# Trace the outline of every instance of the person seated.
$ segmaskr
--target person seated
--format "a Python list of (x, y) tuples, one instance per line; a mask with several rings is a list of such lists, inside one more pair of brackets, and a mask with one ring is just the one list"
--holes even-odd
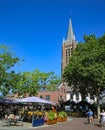
[(52, 106), (52, 112), (56, 112), (56, 110), (54, 106)]
[(15, 116), (12, 112), (10, 115), (9, 113), (8, 119), (14, 119), (15, 117)]
[(44, 118), (45, 123), (48, 119), (48, 112), (46, 110), (44, 117)]
[(5, 117), (3, 118), (8, 119), (8, 116), (6, 115), (3, 116)]

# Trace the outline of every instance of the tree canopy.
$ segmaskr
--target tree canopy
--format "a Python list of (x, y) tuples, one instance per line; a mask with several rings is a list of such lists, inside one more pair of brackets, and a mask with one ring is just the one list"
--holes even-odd
[(50, 72), (44, 73), (46, 72), (41, 72), (37, 69), (36, 69), (31, 72), (22, 72), (16, 73), (13, 67), (16, 66), (14, 65), (20, 61), (21, 61), (18, 57), (14, 56), (12, 52), (9, 47), (3, 44), (1, 44), (0, 47), (0, 91), (3, 95), (3, 96), (7, 95), (10, 91), (13, 93), (19, 93), (19, 95), (24, 95), (28, 93), (30, 95), (37, 95), (37, 93), (39, 90), (47, 88), (47, 89), (51, 90), (55, 90), (56, 88), (57, 83), (61, 82), (60, 81), (60, 78), (57, 76), (56, 76), (54, 72)]
[(105, 34), (101, 37), (96, 38), (96, 36), (94, 35), (88, 35), (90, 36), (85, 35), (84, 38), (84, 42), (78, 43), (76, 48), (73, 52), (71, 58), (70, 56), (69, 64), (65, 67), (63, 75), (63, 79), (69, 84), (70, 87), (71, 85), (74, 91), (79, 91), (82, 95), (82, 96), (86, 95), (85, 96), (89, 93), (93, 96), (98, 97), (101, 92), (101, 91), (105, 89)]
[(10, 83), (12, 79), (12, 74), (13, 72), (11, 68), (15, 66), (14, 65), (18, 62), (19, 62), (20, 59), (12, 54), (12, 50), (11, 52), (10, 47), (3, 44), (1, 44), (0, 47), (0, 89), (3, 95), (9, 94), (7, 93), (10, 91), (11, 87)]
[[(14, 86), (12, 90), (13, 93), (17, 93), (18, 91), (19, 95), (21, 95), (26, 96), (24, 95), (28, 94), (32, 96), (33, 96), (37, 95), (38, 91), (45, 89), (51, 90), (55, 90), (55, 86), (60, 82), (60, 78), (57, 76), (56, 76), (54, 72), (50, 72), (46, 73), (45, 72), (41, 72), (37, 69), (33, 70), (32, 72), (28, 72), (18, 73), (19, 74), (17, 78), (17, 76), (14, 76), (14, 80), (13, 81)], [(15, 79), (16, 82), (14, 82)]]

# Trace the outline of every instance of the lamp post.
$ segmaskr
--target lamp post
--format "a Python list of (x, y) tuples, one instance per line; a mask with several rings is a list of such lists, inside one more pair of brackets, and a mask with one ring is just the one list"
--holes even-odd
[(58, 89), (58, 101), (57, 105), (58, 107), (57, 108), (59, 112), (60, 105), (59, 94), (59, 87)]
[(71, 115), (71, 91), (70, 93), (70, 97), (69, 101), (70, 113), (70, 117)]
[(70, 117), (71, 115), (71, 98), (69, 101), (70, 113)]

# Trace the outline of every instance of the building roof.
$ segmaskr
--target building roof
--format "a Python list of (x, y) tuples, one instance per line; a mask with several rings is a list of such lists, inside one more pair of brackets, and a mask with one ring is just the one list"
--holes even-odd
[(73, 34), (72, 22), (70, 18), (69, 23), (68, 32), (67, 36), (67, 40), (72, 41), (76, 40), (75, 39), (74, 32)]

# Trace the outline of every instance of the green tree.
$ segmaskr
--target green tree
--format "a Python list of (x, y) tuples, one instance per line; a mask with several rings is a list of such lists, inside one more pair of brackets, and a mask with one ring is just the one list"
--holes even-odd
[(17, 73), (13, 70), (12, 66), (13, 68), (17, 62), (18, 63), (20, 60), (19, 58), (14, 56), (12, 53), (12, 52), (9, 47), (3, 44), (1, 45), (0, 46), (0, 89), (1, 93), (5, 96), (6, 95), (11, 91), (11, 92), (16, 93), (18, 92), (21, 95), (25, 96), (26, 92), (27, 93), (31, 95), (37, 95), (38, 90), (40, 90), (42, 88), (47, 88), (51, 90), (55, 90), (55, 87), (58, 82), (60, 82), (60, 78), (57, 76), (56, 76), (54, 72), (49, 72), (47, 73), (41, 72), (38, 70), (37, 69), (31, 72), (25, 72)]
[(13, 93), (17, 93), (18, 91), (19, 95), (21, 95), (25, 96), (26, 93), (27, 95), (27, 93), (32, 96), (33, 96), (37, 95), (38, 91), (42, 89), (46, 89), (47, 88), (49, 90), (55, 90), (55, 85), (60, 82), (60, 78), (57, 77), (59, 76), (56, 76), (54, 72), (49, 72), (47, 73), (41, 72), (37, 69), (31, 72), (24, 72), (17, 75), (13, 76), (14, 80), (11, 80), (16, 82), (11, 83), (15, 85), (14, 86), (12, 91)]
[(13, 81), (14, 86), (12, 90), (13, 93), (18, 93), (19, 95), (23, 95), (25, 98), (26, 94), (35, 95), (38, 88), (37, 80), (36, 82), (35, 80), (37, 79), (38, 75), (34, 75), (34, 79), (32, 73), (30, 72), (20, 72), (22, 73), (18, 73), (18, 75), (13, 76), (13, 77), (15, 81), (14, 83)]
[(11, 72), (11, 78), (10, 82), (11, 86), (11, 92), (17, 94), (15, 93), (23, 94), (23, 85), (24, 87), (23, 77), (24, 77), (22, 72), (18, 73), (13, 72), (12, 74)]
[(95, 35), (86, 36), (85, 34), (84, 38), (84, 42), (83, 43), (79, 43), (73, 53), (71, 57), (70, 58), (69, 64), (65, 67), (63, 75), (63, 79), (69, 84), (70, 87), (71, 85), (74, 91), (79, 91), (82, 95), (83, 97), (87, 95), (88, 94), (97, 98), (97, 111), (98, 115), (100, 111), (99, 100), (99, 96), (103, 89), (104, 91), (105, 87), (105, 33), (102, 37), (96, 38)]
[(55, 90), (56, 89), (56, 85), (61, 81), (59, 77), (54, 74), (56, 73), (52, 72), (50, 72), (44, 73), (46, 72), (41, 72), (37, 69), (33, 71), (32, 70), (31, 77), (31, 85), (29, 89), (30, 95), (31, 93), (35, 95), (36, 94), (37, 96), (37, 92), (40, 90), (46, 89), (51, 90)]
[(56, 85), (57, 87), (57, 83), (58, 85), (61, 81), (60, 77), (59, 77), (56, 75), (55, 74), (52, 70), (51, 72), (45, 73), (42, 72), (40, 76), (41, 76), (41, 78), (40, 83), (42, 88), (45, 89), (52, 90), (53, 91), (57, 89)]
[(10, 83), (12, 70), (12, 66), (13, 68), (14, 66), (19, 60), (19, 58), (14, 56), (12, 53), (12, 50), (11, 52), (10, 47), (3, 44), (1, 44), (0, 47), (0, 90), (3, 95), (9, 94), (7, 93), (10, 91), (11, 87)]

